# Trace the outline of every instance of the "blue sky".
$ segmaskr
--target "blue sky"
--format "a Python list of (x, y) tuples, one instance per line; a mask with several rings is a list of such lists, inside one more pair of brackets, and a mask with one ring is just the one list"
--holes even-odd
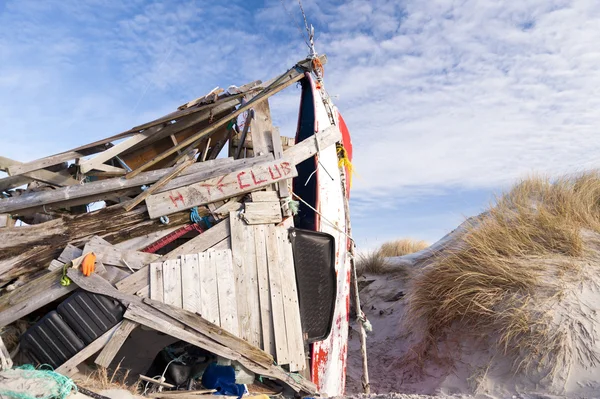
[[(488, 0), (322, 1), (303, 0), (305, 10), (316, 31), (317, 51), (328, 54), (325, 83), (353, 133), (356, 172), (352, 196), (354, 232), (361, 247), (370, 249), (386, 239), (409, 236), (434, 242), (468, 216), (480, 212), (496, 193), (532, 173), (552, 175), (576, 172), (600, 166), (600, 45), (600, 2), (593, 0)], [(301, 23), (297, 1), (284, 1), (296, 22), (291, 21), (279, 0), (214, 2), (210, 1), (0, 0), (0, 155), (27, 161), (114, 134), (172, 111), (176, 107), (215, 88), (272, 78), (308, 54), (296, 25)], [(271, 103), (275, 120), (283, 135), (294, 136), (299, 90), (292, 88), (275, 97)]]

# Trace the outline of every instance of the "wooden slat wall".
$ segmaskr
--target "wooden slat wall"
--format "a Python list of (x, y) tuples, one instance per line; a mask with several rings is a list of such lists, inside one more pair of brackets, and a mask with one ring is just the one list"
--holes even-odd
[(306, 363), (291, 243), (288, 237), (288, 222), (281, 225), (248, 225), (233, 211), (229, 218), (231, 233), (231, 249), (212, 249), (196, 254), (181, 255), (181, 260), (168, 260), (162, 263), (152, 263), (150, 269), (150, 299), (162, 301), (201, 315), (205, 319), (273, 355), (279, 365), (287, 365), (292, 372), (303, 370)]

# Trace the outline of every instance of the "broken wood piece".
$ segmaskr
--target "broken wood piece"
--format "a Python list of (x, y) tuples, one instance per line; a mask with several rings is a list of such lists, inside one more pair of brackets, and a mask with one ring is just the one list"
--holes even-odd
[(179, 175), (184, 170), (195, 162), (194, 156), (195, 152), (193, 154), (189, 154), (181, 163), (172, 167), (170, 172), (164, 176), (155, 183), (140, 194), (136, 198), (129, 202), (124, 205), (124, 209), (128, 211), (132, 209), (147, 198), (158, 190), (163, 187), (175, 177)]
[[(244, 126), (240, 135), (240, 139), (239, 140), (240, 144), (245, 142), (247, 136), (250, 129), (251, 123), (254, 117), (254, 113), (252, 109), (247, 111), (248, 113), (246, 119), (244, 123)], [(242, 151), (244, 147), (240, 145), (236, 148), (234, 157), (235, 159), (239, 159)]]
[(250, 225), (263, 224), (280, 223), (282, 220), (282, 215), (280, 201), (275, 202), (249, 202), (245, 204), (245, 209), (242, 216), (246, 223)]
[(71, 244), (67, 244), (67, 245), (61, 253), (58, 258), (58, 261), (65, 263), (69, 262), (83, 255), (83, 250)]
[[(188, 396), (193, 399), (195, 398), (200, 399), (204, 399), (215, 395), (208, 395), (218, 391), (214, 389), (204, 389), (206, 390), (182, 391), (171, 391), (151, 393), (147, 395), (150, 398), (178, 399), (188, 399)], [(197, 396), (201, 394), (203, 396)]]
[(231, 199), (231, 200), (218, 207), (213, 210), (210, 211), (214, 214), (215, 214), (220, 217), (231, 214), (229, 213), (231, 212), (235, 212), (241, 210), (243, 206), (241, 202), (236, 201), (235, 199)]
[(279, 181), (297, 176), (296, 167), (283, 159), (282, 161), (273, 161), (254, 166), (240, 171), (236, 171), (217, 177), (173, 190), (151, 196), (146, 199), (149, 214), (152, 219), (197, 206), (247, 193)]
[(152, 378), (140, 374), (139, 377), (140, 380), (151, 383), (167, 388), (171, 389), (175, 388), (175, 386), (171, 384)]
[(13, 362), (11, 358), (10, 354), (2, 340), (1, 335), (0, 337), (0, 371), (3, 371), (11, 369), (13, 365)]
[(60, 260), (53, 259), (48, 267), (49, 272), (50, 271), (54, 271), (55, 270), (62, 269), (64, 265), (64, 263), (59, 261)]
[(279, 201), (279, 197), (276, 191), (255, 191), (249, 194), (252, 202), (272, 202)]
[(14, 222), (10, 214), (0, 214), (0, 228), (11, 227), (13, 227), (14, 223)]
[(95, 353), (104, 347), (109, 341), (114, 333), (120, 326), (122, 322), (119, 323), (107, 331), (68, 360), (55, 370), (56, 372), (64, 375), (70, 377), (77, 372), (76, 367)]
[(138, 325), (138, 324), (129, 320), (123, 320), (123, 321), (114, 332), (111, 337), (98, 356), (95, 361), (96, 364), (103, 367), (108, 368), (116, 355), (130, 334)]
[(83, 251), (84, 253), (93, 252), (96, 254), (98, 261), (110, 265), (129, 268), (137, 270), (155, 261), (161, 257), (160, 255), (142, 252), (127, 250), (122, 250), (112, 245), (102, 238), (94, 235), (85, 246)]

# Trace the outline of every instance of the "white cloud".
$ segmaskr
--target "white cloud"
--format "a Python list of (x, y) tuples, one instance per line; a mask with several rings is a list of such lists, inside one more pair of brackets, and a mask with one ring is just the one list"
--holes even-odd
[[(554, 174), (600, 166), (600, 141), (596, 139), (600, 124), (598, 88), (600, 84), (600, 3), (591, 0), (465, 1), (440, 0), (370, 1), (331, 2), (304, 0), (307, 15), (317, 28), (316, 42), (319, 51), (329, 54), (325, 83), (347, 121), (354, 138), (356, 178), (354, 196), (366, 202), (389, 202), (461, 188), (496, 188), (534, 171)], [(304, 30), (295, 1), (285, 1), (296, 22), (292, 22), (278, 0), (269, 0), (265, 6), (251, 11), (242, 0), (215, 5), (202, 1), (128, 2), (123, 4), (107, 1), (82, 2), (71, 0), (9, 1), (0, 16), (0, 141), (4, 154), (24, 161), (118, 132), (172, 110), (176, 106), (219, 85), (240, 84), (277, 75), (306, 54), (296, 23)], [(283, 134), (293, 135), (298, 105), (297, 90), (291, 89), (272, 100), (273, 115)]]

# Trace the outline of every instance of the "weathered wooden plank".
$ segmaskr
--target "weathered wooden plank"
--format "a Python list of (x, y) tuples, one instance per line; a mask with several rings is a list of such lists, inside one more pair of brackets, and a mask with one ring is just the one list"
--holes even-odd
[(124, 207), (127, 211), (132, 209), (158, 190), (166, 185), (174, 178), (178, 175), (182, 173), (186, 168), (192, 165), (196, 161), (191, 154), (188, 159), (185, 160), (181, 163), (172, 167), (169, 173), (164, 176), (151, 186), (144, 191), (131, 201), (127, 202)]
[(280, 255), (278, 249), (277, 229), (272, 225), (266, 226), (266, 238), (267, 260), (273, 322), (277, 364), (289, 364), (289, 357), (287, 345), (287, 337), (285, 325), (285, 310), (283, 305), (282, 280), (280, 261)]
[(101, 349), (108, 343), (114, 333), (120, 326), (122, 322), (120, 322), (95, 340), (55, 370), (56, 372), (64, 375), (70, 377), (77, 372), (77, 366)]
[(252, 299), (248, 297), (246, 286), (245, 258), (251, 258), (247, 251), (248, 247), (248, 243), (245, 239), (244, 234), (244, 226), (243, 222), (239, 217), (236, 212), (231, 212), (229, 219), (231, 231), (231, 246), (234, 274), (235, 291), (237, 299), (237, 306), (238, 322), (240, 333), (239, 337), (250, 342), (250, 320), (249, 301)]
[(257, 104), (253, 107), (254, 112), (254, 116), (251, 121), (250, 126), (250, 132), (255, 155), (263, 155), (270, 151), (268, 143), (270, 140), (270, 136), (273, 130), (273, 128), (268, 100), (262, 102)]
[(63, 271), (59, 268), (40, 277), (4, 295), (0, 296), (0, 327), (3, 327), (60, 298), (64, 296), (77, 288), (74, 284), (67, 286), (60, 285), (60, 278)]
[(201, 334), (196, 331), (188, 331), (172, 323), (159, 318), (144, 309), (140, 306), (132, 303), (128, 308), (125, 314), (125, 318), (131, 320), (189, 343), (208, 350), (218, 355), (228, 359), (238, 361), (247, 368), (257, 374), (277, 379), (285, 383), (298, 392), (301, 391), (313, 394), (317, 392), (315, 385), (311, 382), (297, 375), (291, 375), (283, 370), (279, 367), (272, 365), (261, 365), (244, 357), (227, 346), (221, 345)]
[(257, 265), (254, 231), (253, 227), (246, 225), (242, 222), (243, 239), (245, 243), (246, 256), (242, 259), (244, 282), (244, 286), (247, 299), (248, 325), (248, 342), (256, 346), (260, 347), (262, 343), (260, 316), (260, 307)]
[(15, 176), (42, 169), (68, 161), (83, 157), (86, 155), (73, 151), (63, 153), (43, 158), (25, 163), (16, 162), (9, 166), (8, 165), (7, 171), (10, 176)]
[(278, 242), (279, 264), (281, 267), (281, 279), (285, 319), (286, 333), (288, 346), (289, 364), (290, 371), (294, 372), (305, 369), (306, 364), (303, 334), (300, 313), (295, 274), (292, 246), (288, 236), (287, 228), (281, 226), (276, 228)]
[(274, 202), (279, 201), (279, 197), (277, 193), (278, 192), (270, 191), (255, 191), (249, 194), (252, 202)]
[[(42, 169), (36, 171), (24, 173), (17, 176), (11, 176), (0, 180), (0, 191), (11, 189), (30, 182), (32, 180), (42, 181), (42, 182), (58, 186), (68, 186), (80, 183), (71, 177), (66, 171), (61, 173), (53, 172)], [(5, 157), (0, 157), (0, 170), (6, 170), (11, 166), (15, 166), (22, 165), (22, 163)]]
[(65, 263), (72, 261), (74, 259), (79, 257), (83, 255), (83, 250), (73, 245), (69, 244), (68, 244), (61, 253), (58, 258), (58, 261)]
[(284, 89), (303, 78), (304, 73), (294, 67), (276, 80), (273, 85), (266, 88), (259, 94), (254, 97), (251, 101), (240, 107), (234, 112), (214, 122), (197, 133), (184, 140), (177, 145), (150, 160), (136, 170), (130, 173), (128, 177), (133, 177), (157, 163), (161, 161), (179, 150), (186, 148), (193, 148), (201, 142), (204, 138), (209, 136), (221, 127), (225, 125), (230, 121), (249, 109), (264, 101), (269, 97)]
[[(2, 213), (41, 206), (64, 201), (70, 201), (80, 198), (85, 198), (89, 200), (114, 191), (124, 190), (153, 183), (169, 173), (169, 169), (160, 169), (143, 173), (134, 179), (117, 178), (101, 180), (83, 184), (78, 184), (53, 190), (26, 194), (17, 197), (0, 200), (0, 208)], [(184, 176), (174, 179), (163, 188), (167, 189), (178, 188), (179, 184), (186, 185), (193, 181), (198, 181), (215, 176), (224, 171), (229, 171), (231, 166), (235, 162), (231, 159), (220, 159), (194, 164), (184, 171)], [(241, 168), (248, 166), (248, 161), (242, 160), (236, 164)]]
[(98, 260), (105, 264), (121, 267), (132, 268), (133, 270), (137, 270), (155, 261), (161, 257), (160, 255), (135, 251), (122, 250), (112, 245), (105, 240), (97, 236), (93, 236), (84, 247), (84, 253), (93, 252), (96, 254)]
[(150, 196), (146, 201), (151, 219), (208, 203), (225, 199), (256, 190), (281, 180), (297, 176), (296, 168), (287, 161), (278, 161), (266, 163), (242, 170), (226, 174), (222, 176), (200, 182), (189, 186)]
[(0, 371), (5, 371), (11, 369), (13, 366), (13, 362), (11, 358), (10, 354), (5, 345), (0, 335)]
[(215, 324), (210, 322), (203, 317), (183, 309), (177, 309), (155, 301), (144, 299), (143, 302), (151, 306), (162, 313), (178, 320), (182, 323), (198, 332), (235, 351), (242, 354), (246, 357), (252, 359), (259, 364), (265, 365), (269, 365), (273, 363), (273, 357), (269, 354), (239, 337), (227, 331), (223, 328)]
[(187, 255), (182, 255), (181, 260), (182, 288), (182, 301), (183, 309), (193, 312), (201, 313), (201, 302), (200, 279), (200, 275), (198, 259), (198, 254), (189, 254)]
[(200, 275), (201, 301), (201, 314), (203, 318), (217, 325), (221, 325), (219, 306), (218, 283), (217, 267), (215, 259), (212, 255), (213, 250), (207, 252), (198, 254), (199, 269)]
[(163, 269), (163, 262), (156, 262), (150, 264), (150, 298), (157, 301), (164, 302), (164, 292)]
[(282, 220), (282, 215), (280, 201), (275, 202), (249, 202), (245, 204), (245, 209), (243, 215), (245, 222), (250, 225), (263, 224), (280, 223)]
[(337, 126), (330, 126), (324, 130), (289, 148), (288, 150), (284, 151), (284, 159), (291, 163), (296, 165), (301, 162), (313, 156), (322, 150), (342, 140), (341, 132)]
[(212, 247), (210, 248), (216, 250), (220, 250), (231, 249), (231, 239), (232, 238), (228, 237)]
[(54, 271), (60, 269), (64, 266), (64, 263), (54, 259), (54, 261), (53, 259), (48, 267), (49, 272), (50, 271)]
[[(230, 235), (230, 227), (228, 222), (224, 221), (217, 224), (201, 234), (193, 238), (184, 244), (176, 248), (161, 258), (165, 260), (175, 259), (181, 255), (193, 253), (203, 252), (224, 240)], [(146, 266), (137, 271), (130, 276), (116, 284), (117, 288), (124, 292), (131, 293), (135, 293), (149, 286), (149, 276), (148, 267)]]
[(100, 153), (91, 159), (80, 161), (80, 169), (82, 173), (86, 173), (91, 170), (99, 167), (107, 161), (111, 159), (137, 144), (145, 140), (155, 132), (153, 129), (136, 134), (125, 140)]
[[(278, 129), (272, 129), (271, 134), (271, 139), (273, 146), (273, 152), (275, 159), (283, 159), (284, 154), (280, 134)], [(280, 198), (285, 198), (290, 196), (290, 192), (289, 187), (291, 181), (290, 179), (277, 183), (279, 195)]]
[(257, 268), (257, 279), (259, 294), (259, 306), (261, 329), (262, 347), (267, 353), (276, 354), (273, 321), (271, 306), (271, 300), (269, 282), (266, 243), (266, 226), (262, 225), (253, 226), (254, 234), (254, 240)]
[(181, 264), (180, 259), (164, 261), (163, 266), (164, 303), (180, 308), (182, 307), (182, 287)]
[(240, 335), (237, 307), (235, 284), (235, 279), (232, 259), (231, 250), (218, 251), (210, 250), (211, 263), (214, 261), (215, 268), (217, 273), (217, 282), (219, 301), (219, 315), (221, 327), (236, 336)]
[(130, 334), (139, 324), (129, 320), (123, 320), (123, 321), (114, 332), (98, 356), (95, 360), (96, 364), (102, 367), (108, 368), (116, 355)]
[(122, 250), (129, 250), (140, 251), (144, 249), (150, 245), (181, 227), (182, 226), (175, 226), (159, 231), (133, 238), (114, 245), (116, 247)]

